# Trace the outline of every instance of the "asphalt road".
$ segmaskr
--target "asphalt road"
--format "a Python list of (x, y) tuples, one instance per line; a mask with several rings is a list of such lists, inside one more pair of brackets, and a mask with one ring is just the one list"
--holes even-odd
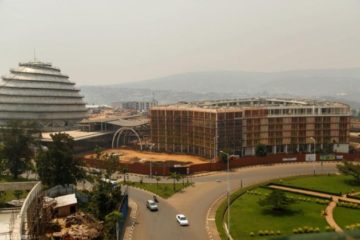
[[(133, 237), (134, 240), (141, 240), (145, 239), (154, 240), (183, 239), (199, 240), (208, 239), (208, 234), (206, 230), (206, 218), (208, 210), (212, 203), (221, 196), (227, 193), (227, 172), (222, 172), (211, 175), (193, 178), (194, 186), (187, 188), (184, 192), (175, 194), (170, 198), (166, 200), (160, 199), (160, 211), (156, 213), (150, 211), (146, 209), (145, 203), (147, 199), (151, 199), (152, 195), (146, 192), (132, 188), (130, 189), (129, 196), (139, 205), (139, 214)], [(336, 163), (326, 163), (322, 166), (318, 163), (297, 163), (295, 164), (283, 164), (268, 166), (260, 166), (237, 169), (230, 172), (230, 188), (232, 192), (243, 186), (253, 185), (268, 180), (285, 177), (301, 175), (313, 175), (315, 170), (315, 174), (324, 174), (336, 172)], [(180, 212), (183, 213), (189, 218), (190, 226), (186, 227), (182, 227), (178, 225), (175, 219), (175, 215)]]

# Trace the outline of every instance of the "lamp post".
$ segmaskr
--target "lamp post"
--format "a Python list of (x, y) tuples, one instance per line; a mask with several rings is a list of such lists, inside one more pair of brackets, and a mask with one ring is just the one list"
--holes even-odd
[(315, 176), (315, 168), (316, 154), (316, 139), (314, 137), (310, 137), (310, 138), (314, 143), (314, 151), (313, 149), (314, 155), (314, 159), (315, 157), (313, 167), (314, 174)]
[(225, 154), (227, 157), (227, 212), (228, 210), (227, 217), (227, 227), (228, 233), (230, 236), (230, 182), (229, 173), (230, 175), (229, 168), (229, 160), (230, 154), (227, 153), (223, 151), (220, 151), (220, 153)]

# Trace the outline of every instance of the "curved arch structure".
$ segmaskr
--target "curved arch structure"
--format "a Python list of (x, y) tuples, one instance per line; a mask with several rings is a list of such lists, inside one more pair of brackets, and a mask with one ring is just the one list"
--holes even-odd
[[(112, 148), (120, 146), (119, 145), (119, 141), (121, 136), (125, 131), (129, 131), (133, 132), (138, 139), (140, 144), (140, 150), (144, 149), (143, 148), (142, 142), (139, 134), (133, 128), (129, 127), (122, 127), (116, 131), (113, 136), (112, 143)], [(116, 141), (116, 146), (115, 144)]]

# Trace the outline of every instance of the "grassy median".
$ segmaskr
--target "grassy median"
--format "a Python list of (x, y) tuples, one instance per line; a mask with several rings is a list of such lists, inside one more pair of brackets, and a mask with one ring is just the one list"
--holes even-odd
[(163, 198), (167, 198), (171, 197), (174, 193), (180, 192), (185, 188), (191, 185), (191, 183), (186, 183), (188, 182), (182, 183), (176, 183), (175, 186), (175, 190), (173, 183), (150, 183), (132, 182), (126, 182), (127, 185), (143, 189), (149, 191), (158, 195), (162, 197)]
[(336, 194), (341, 194), (349, 193), (353, 191), (360, 192), (360, 185), (356, 184), (351, 176), (337, 175), (314, 175), (316, 176), (301, 177), (297, 177), (279, 180), (275, 182), (280, 184), (294, 187), (306, 188), (307, 189), (326, 192)]

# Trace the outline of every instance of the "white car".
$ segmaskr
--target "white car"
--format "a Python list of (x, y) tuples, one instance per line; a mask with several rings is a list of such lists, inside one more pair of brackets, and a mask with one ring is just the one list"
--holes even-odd
[(189, 222), (185, 215), (181, 214), (177, 214), (176, 217), (176, 219), (181, 226), (185, 226), (189, 225)]
[(156, 202), (153, 200), (147, 200), (146, 203), (146, 207), (151, 211), (156, 211), (158, 210), (158, 206)]

